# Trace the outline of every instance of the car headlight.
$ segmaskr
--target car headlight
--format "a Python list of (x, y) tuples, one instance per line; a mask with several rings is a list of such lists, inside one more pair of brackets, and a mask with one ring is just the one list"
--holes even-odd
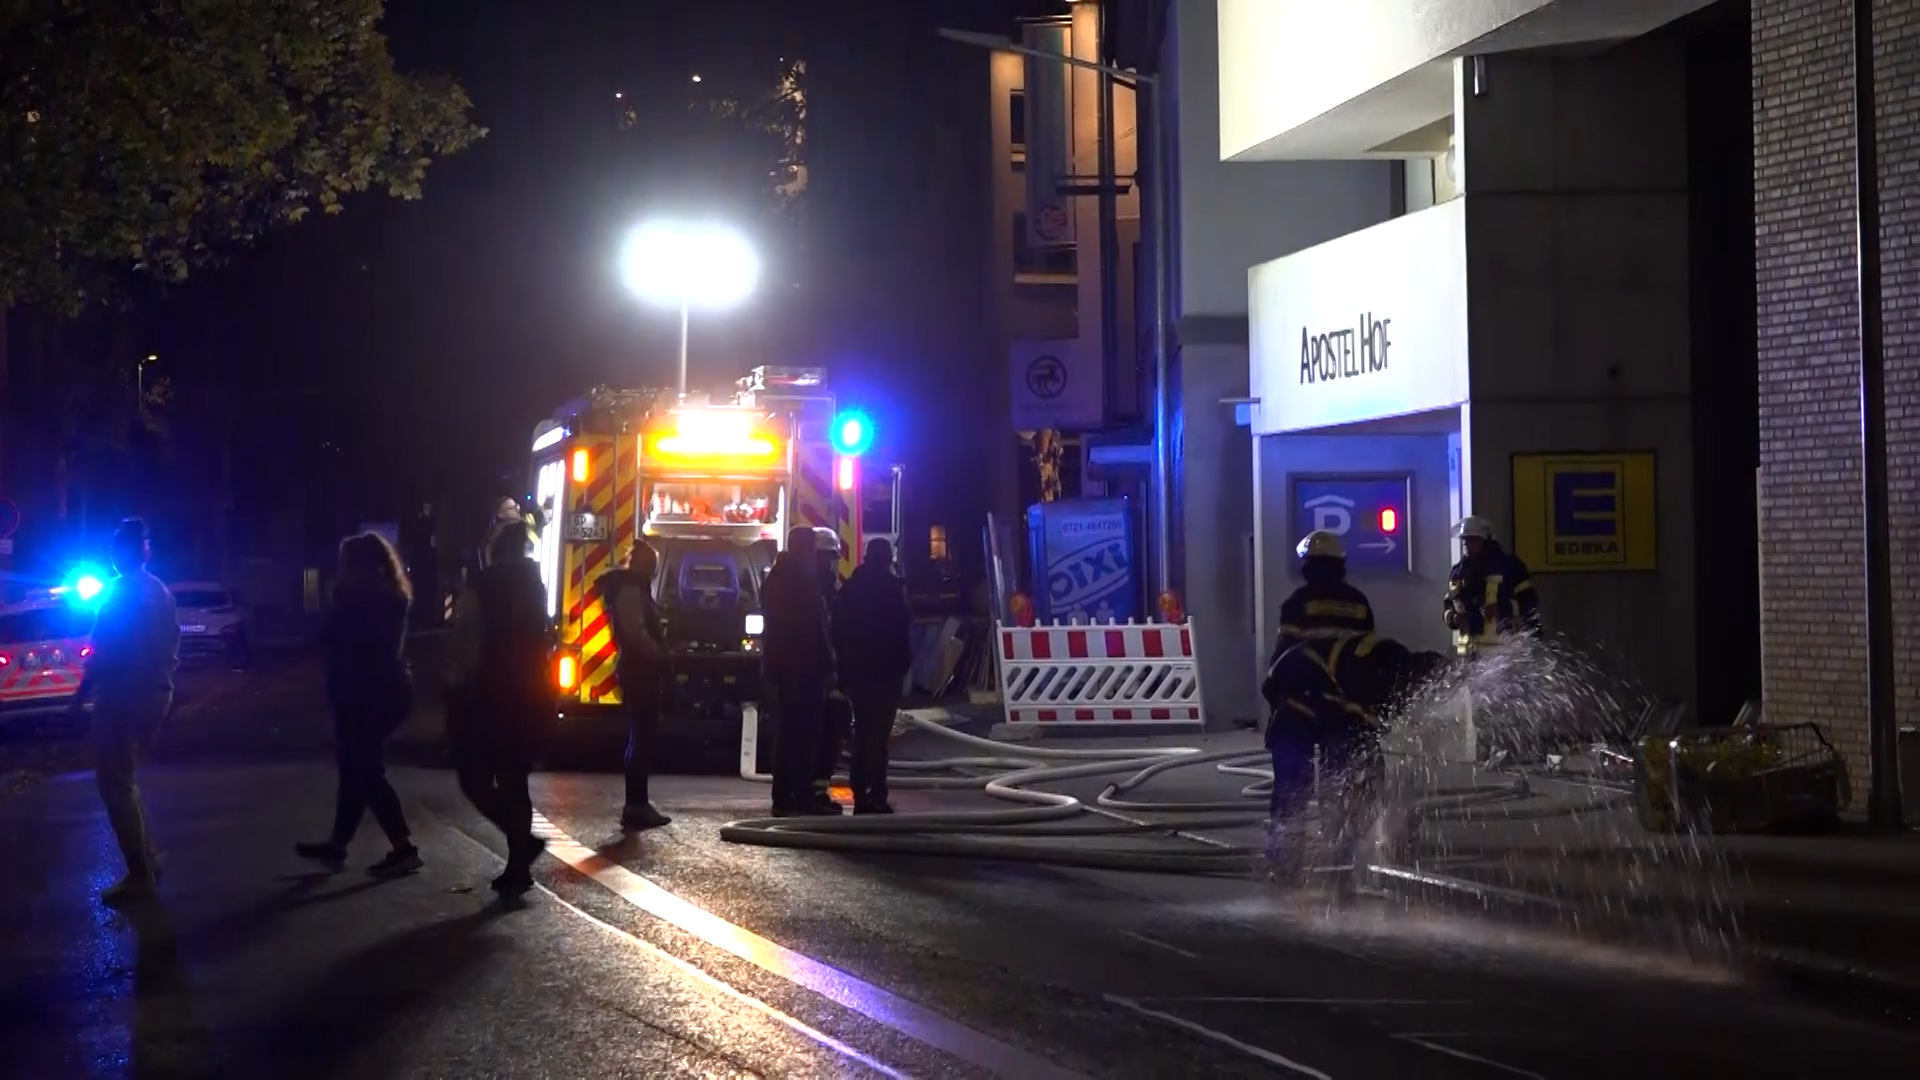
[(760, 637), (764, 631), (764, 615), (757, 613), (751, 613), (744, 616), (744, 632), (749, 637)]

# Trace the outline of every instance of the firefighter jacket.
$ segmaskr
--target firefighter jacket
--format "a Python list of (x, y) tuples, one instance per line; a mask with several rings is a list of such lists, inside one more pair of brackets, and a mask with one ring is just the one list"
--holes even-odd
[(1366, 595), (1346, 581), (1307, 583), (1294, 591), (1283, 603), (1280, 610), (1281, 624), (1275, 646), (1269, 660), (1270, 665), (1291, 647), (1307, 640), (1330, 640), (1344, 635), (1371, 633), (1375, 627), (1374, 614)]
[(1490, 541), (1478, 559), (1463, 558), (1451, 569), (1448, 593), (1443, 611), (1445, 623), (1453, 632), (1456, 651), (1465, 653), (1477, 647), (1490, 646), (1513, 634), (1537, 632), (1539, 625), (1538, 599), (1525, 563)]
[(1278, 742), (1350, 742), (1375, 737), (1380, 718), (1412, 684), (1436, 671), (1444, 660), (1436, 653), (1413, 653), (1400, 643), (1368, 633), (1306, 641), (1287, 650), (1270, 667), (1261, 691), (1274, 711), (1266, 738), (1270, 750)]

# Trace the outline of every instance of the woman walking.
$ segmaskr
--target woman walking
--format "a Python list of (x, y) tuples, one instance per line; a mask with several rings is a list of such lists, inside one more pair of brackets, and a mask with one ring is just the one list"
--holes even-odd
[(339, 780), (334, 827), (327, 841), (295, 845), (300, 856), (337, 867), (345, 862), (348, 846), (369, 809), (388, 839), (392, 850), (368, 870), (377, 877), (401, 876), (422, 867), (397, 795), (385, 775), (385, 742), (407, 717), (413, 705), (412, 679), (403, 653), (411, 588), (397, 555), (385, 539), (375, 534), (364, 534), (343, 540), (339, 550), (339, 575), (334, 587), (324, 633), (328, 695), (335, 717), (335, 741)]

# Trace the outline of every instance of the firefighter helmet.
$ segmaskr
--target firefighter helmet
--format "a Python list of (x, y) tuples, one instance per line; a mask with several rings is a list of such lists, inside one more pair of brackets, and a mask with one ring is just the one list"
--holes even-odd
[(841, 555), (842, 547), (840, 538), (836, 530), (823, 526), (816, 526), (814, 530), (817, 540), (816, 551)]
[(1315, 530), (1303, 538), (1296, 547), (1296, 556), (1302, 559), (1320, 557), (1344, 560), (1347, 555), (1339, 535), (1329, 530)]
[(1495, 530), (1493, 524), (1485, 518), (1477, 515), (1471, 515), (1461, 520), (1455, 528), (1455, 534), (1464, 539), (1495, 540)]

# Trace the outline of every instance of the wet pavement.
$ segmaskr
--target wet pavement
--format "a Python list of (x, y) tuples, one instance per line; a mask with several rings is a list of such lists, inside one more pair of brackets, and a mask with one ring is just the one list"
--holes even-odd
[[(0, 800), (0, 956), (0, 1076), (358, 1077), (417, 1076), (1176, 1076), (1477, 1077), (1906, 1075), (1920, 1047), (1912, 1032), (1741, 982), (1725, 970), (1441, 913), (1411, 914), (1363, 899), (1351, 908), (1261, 881), (1088, 871), (954, 859), (843, 855), (734, 845), (718, 840), (719, 825), (764, 812), (766, 788), (726, 777), (662, 777), (654, 793), (674, 824), (634, 838), (618, 834), (619, 778), (585, 773), (538, 776), (535, 795), (554, 846), (526, 903), (502, 908), (486, 889), (503, 847), (437, 770), (395, 770), (427, 867), (415, 877), (377, 883), (359, 871), (382, 850), (369, 822), (346, 872), (318, 873), (292, 856), (291, 843), (327, 825), (331, 771), (294, 753), (197, 758), (183, 750), (143, 780), (167, 868), (159, 905), (121, 915), (95, 901), (118, 861), (88, 776), (57, 776)], [(898, 792), (901, 811), (958, 805), (961, 796)], [(309, 746), (316, 718), (274, 717), (294, 746)]]

